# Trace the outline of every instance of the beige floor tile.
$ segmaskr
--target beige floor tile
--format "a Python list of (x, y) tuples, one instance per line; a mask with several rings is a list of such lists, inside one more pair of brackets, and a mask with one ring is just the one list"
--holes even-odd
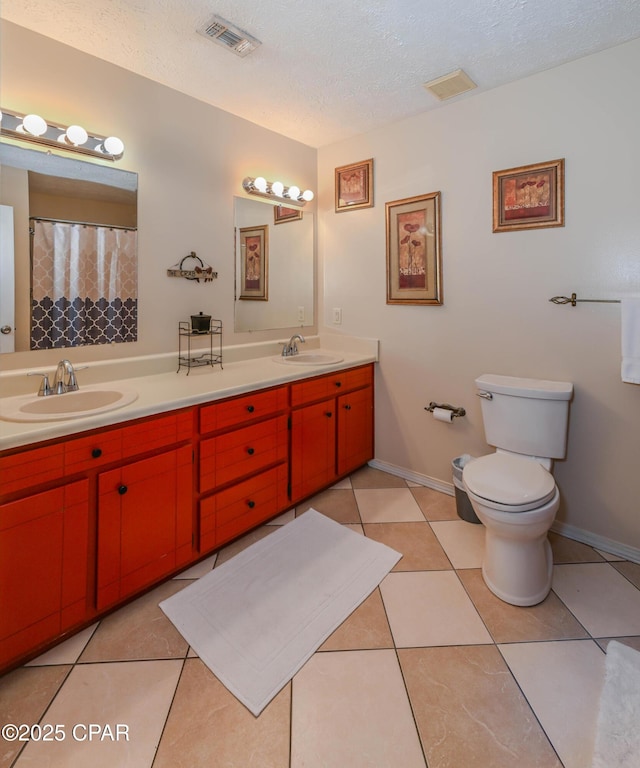
[(595, 640), (601, 648), (606, 651), (608, 645), (611, 640), (615, 640), (632, 648), (636, 650), (640, 651), (640, 636), (633, 637), (626, 637), (606, 638), (602, 638)]
[(640, 591), (635, 587), (609, 563), (558, 565), (554, 567), (553, 590), (593, 637), (611, 637), (633, 635), (640, 635)]
[(554, 563), (604, 562), (604, 558), (591, 546), (569, 539), (553, 532), (549, 532), (548, 537), (552, 548)]
[(292, 700), (291, 768), (425, 768), (424, 759), (396, 655), (391, 649), (322, 653), (316, 653), (293, 679)]
[(474, 768), (563, 768), (495, 645), (438, 648), (400, 649), (398, 655), (429, 767)]
[(199, 659), (190, 659), (185, 664), (154, 763), (152, 768), (192, 768), (224, 766), (243, 768), (289, 768), (289, 745), (291, 685), (287, 685), (270, 703), (257, 718), (233, 696)]
[(623, 557), (610, 553), (604, 551), (599, 549), (595, 549), (605, 560), (613, 562), (614, 561), (623, 561), (624, 559)]
[[(74, 667), (46, 714), (46, 722), (63, 725), (65, 740), (57, 742), (33, 741), (27, 744), (16, 764), (17, 768), (88, 768), (111, 768), (125, 766), (144, 768), (151, 765), (183, 664), (182, 660), (163, 660), (81, 665)], [(87, 738), (87, 724), (110, 726), (112, 738)]]
[(174, 577), (174, 578), (179, 580), (183, 579), (192, 580), (200, 578), (212, 570), (215, 566), (218, 555), (214, 554), (206, 558)]
[(640, 590), (640, 564), (625, 561), (620, 562), (612, 562), (611, 565), (614, 568), (626, 578), (636, 587)]
[(290, 509), (282, 514), (264, 524), (267, 525), (282, 525), (292, 521), (295, 519), (295, 509)]
[(382, 543), (402, 554), (402, 558), (392, 570), (396, 571), (435, 570), (446, 570), (452, 567), (450, 562), (432, 530), (430, 525), (426, 522), (408, 522), (406, 523), (388, 523), (366, 524), (364, 528), (366, 536)]
[(369, 466), (365, 466), (355, 472), (350, 476), (353, 489), (360, 488), (407, 488), (407, 484), (404, 479), (381, 470)]
[(430, 488), (420, 487), (412, 487), (411, 491), (422, 511), (425, 517), (429, 521), (442, 520), (458, 520), (455, 498), (449, 495)]
[(214, 567), (218, 567), (229, 560), (237, 554), (261, 539), (278, 530), (278, 527), (265, 525), (253, 530), (234, 541), (228, 544), (218, 551), (218, 555)]
[(343, 489), (352, 490), (352, 485), (350, 477), (346, 477), (334, 484), (331, 488), (337, 490)]
[(486, 586), (480, 569), (466, 569), (457, 574), (496, 643), (587, 638), (588, 634), (558, 597), (552, 591), (543, 602), (531, 607), (520, 607), (508, 604), (495, 596)]
[(410, 490), (406, 488), (358, 489), (354, 491), (362, 523), (376, 523), (426, 521)]
[(103, 619), (80, 657), (80, 663), (119, 660), (175, 658), (182, 658), (187, 654), (188, 644), (159, 607), (159, 603), (186, 587), (190, 582), (182, 580), (172, 580), (167, 582)]
[[(71, 666), (58, 666), (31, 668), (21, 667), (0, 678), (0, 726), (11, 724), (37, 724), (72, 668)], [(2, 738), (0, 742), (0, 766), (13, 765), (13, 760), (25, 745), (24, 742), (12, 741)]]
[(362, 650), (378, 648), (393, 648), (393, 640), (379, 590), (377, 588), (329, 637), (318, 650), (323, 651), (346, 650)]
[(329, 489), (314, 496), (303, 504), (299, 505), (296, 509), (297, 516), (311, 507), (336, 522), (346, 524), (360, 524), (361, 520), (353, 491), (349, 490), (333, 490)]
[(76, 662), (98, 626), (98, 622), (72, 636), (67, 640), (61, 643), (30, 662), (25, 666), (37, 666), (61, 664), (72, 664)]
[(484, 554), (485, 529), (483, 525), (474, 524), (461, 520), (455, 521), (442, 521), (430, 523), (432, 528), (439, 541), (455, 569), (481, 568)]
[(491, 637), (454, 571), (391, 573), (381, 582), (380, 588), (396, 647), (438, 646), (445, 645), (492, 643)]
[(521, 643), (498, 646), (522, 690), (563, 763), (565, 768), (584, 768), (591, 765), (595, 730), (600, 694), (604, 678), (604, 665), (605, 655), (594, 641), (588, 640), (569, 640), (555, 642)]

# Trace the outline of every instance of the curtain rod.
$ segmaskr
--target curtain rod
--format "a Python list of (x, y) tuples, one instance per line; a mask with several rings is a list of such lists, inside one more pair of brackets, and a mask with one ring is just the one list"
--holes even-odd
[(42, 217), (33, 216), (28, 219), (31, 221), (35, 221), (66, 224), (105, 228), (114, 230), (137, 231), (137, 227), (129, 227), (89, 222), (76, 221), (59, 219)]

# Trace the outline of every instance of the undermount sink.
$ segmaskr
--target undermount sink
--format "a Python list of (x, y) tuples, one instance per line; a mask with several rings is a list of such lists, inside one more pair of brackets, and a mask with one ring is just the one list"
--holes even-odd
[(275, 361), (287, 365), (327, 365), (342, 362), (343, 357), (332, 353), (318, 352), (300, 352), (296, 355), (282, 356), (282, 355), (271, 358)]
[(135, 401), (139, 395), (135, 390), (106, 386), (104, 387), (89, 387), (63, 394), (43, 396), (32, 395), (7, 398), (0, 402), (0, 418), (7, 421), (36, 422), (71, 419), (94, 415), (118, 409)]

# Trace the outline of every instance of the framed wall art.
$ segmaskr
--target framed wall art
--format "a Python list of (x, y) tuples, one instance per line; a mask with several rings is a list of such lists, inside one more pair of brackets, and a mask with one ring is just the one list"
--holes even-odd
[(302, 219), (303, 213), (301, 209), (292, 208), (281, 205), (274, 206), (274, 224), (279, 224)]
[(386, 203), (387, 304), (412, 304), (443, 305), (442, 275), (440, 192), (433, 193)]
[(335, 169), (335, 212), (373, 207), (373, 158), (353, 164), (339, 167)]
[(243, 300), (268, 300), (268, 225), (240, 228), (241, 268), (241, 281), (239, 298)]
[(564, 226), (564, 159), (493, 172), (493, 232), (500, 232), (518, 230)]

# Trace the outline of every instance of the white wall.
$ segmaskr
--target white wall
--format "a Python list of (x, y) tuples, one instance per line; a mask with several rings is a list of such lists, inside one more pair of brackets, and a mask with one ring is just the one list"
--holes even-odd
[[(286, 330), (236, 335), (233, 330), (234, 195), (242, 195), (242, 178), (260, 175), (316, 190), (316, 150), (153, 82), (5, 21), (1, 25), (0, 89), (3, 107), (20, 112), (36, 112), (53, 122), (77, 123), (96, 133), (118, 135), (125, 143), (125, 152), (117, 167), (138, 173), (139, 285), (139, 342), (73, 350), (73, 362), (177, 351), (177, 323), (202, 310), (224, 321), (224, 345), (290, 336)], [(217, 281), (206, 283), (166, 277), (166, 271), (193, 250), (219, 273)], [(1, 369), (54, 365), (60, 357), (59, 349), (0, 356)], [(305, 209), (313, 211), (315, 203)]]
[[(640, 290), (639, 102), (636, 79), (640, 66), (639, 40), (319, 150), (319, 231), (323, 318), (326, 328), (381, 339), (376, 398), (376, 459), (436, 480), (451, 481), (451, 459), (460, 453), (486, 454), (479, 403), (474, 391), (474, 377), (487, 372), (571, 381), (575, 384), (567, 459), (557, 463), (555, 473), (563, 496), (559, 519), (566, 532), (602, 544), (608, 538), (640, 559), (640, 483), (637, 470), (640, 438), (640, 387), (620, 382), (620, 306), (616, 304), (580, 304), (575, 308), (550, 304), (549, 297), (576, 292), (580, 298), (618, 298)], [(385, 202), (439, 190), (442, 196), (444, 306), (387, 306), (385, 282)], [(566, 159), (566, 227), (492, 234), (492, 171), (559, 158)], [(336, 214), (333, 209), (334, 167), (374, 157), (375, 208)], [(432, 400), (466, 407), (467, 416), (449, 425), (434, 421), (423, 409)], [(332, 325), (332, 307), (343, 307), (343, 325), (338, 329)]]

